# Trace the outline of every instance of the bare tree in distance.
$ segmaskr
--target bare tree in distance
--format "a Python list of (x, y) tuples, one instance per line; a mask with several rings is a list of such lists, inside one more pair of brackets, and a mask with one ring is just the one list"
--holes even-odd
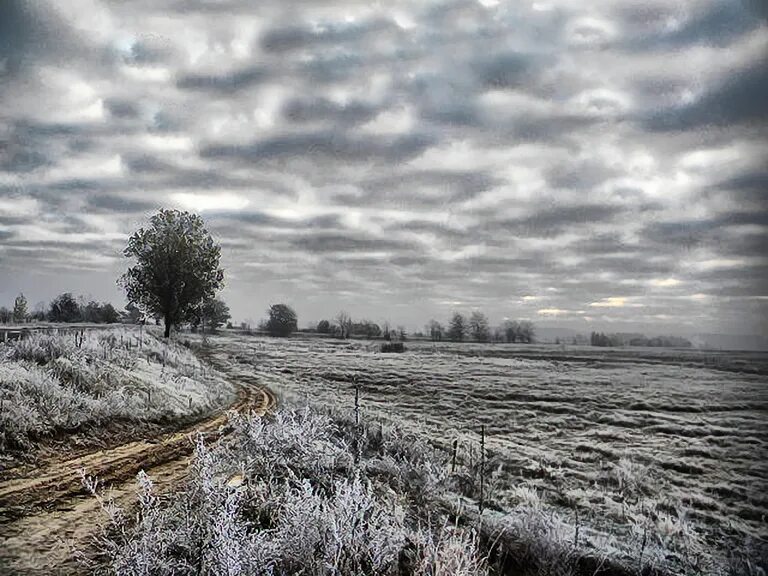
[(344, 311), (340, 311), (336, 317), (336, 323), (339, 329), (339, 334), (341, 339), (345, 339), (349, 338), (351, 334), (352, 324), (352, 320), (349, 314)]
[(19, 323), (25, 322), (27, 318), (28, 313), (27, 306), (27, 300), (21, 292), (16, 298), (14, 304), (13, 314), (13, 318), (14, 322)]
[(464, 340), (466, 336), (467, 330), (466, 320), (462, 314), (455, 312), (452, 317), (449, 324), (448, 335), (449, 339), (455, 342), (460, 342)]
[(530, 343), (534, 342), (535, 338), (535, 329), (533, 323), (529, 321), (525, 320), (519, 323), (518, 330), (518, 342), (526, 343)]
[(471, 315), (469, 321), (469, 331), (472, 337), (478, 342), (487, 342), (490, 338), (490, 331), (487, 317), (481, 311), (474, 311)]
[(506, 320), (503, 325), (503, 329), (506, 340), (506, 342), (513, 343), (517, 342), (519, 326), (517, 321), (510, 320)]
[(135, 304), (146, 313), (164, 320), (166, 338), (170, 336), (171, 327), (186, 321), (193, 321), (202, 304), (214, 298), (215, 294), (223, 285), (224, 273), (219, 267), (220, 249), (205, 228), (202, 218), (197, 215), (176, 210), (161, 210), (151, 218), (149, 228), (142, 228), (132, 235), (124, 252), (125, 256), (137, 260), (117, 282), (125, 289), (129, 301)]
[(426, 333), (427, 333), (432, 341), (442, 341), (444, 329), (442, 325), (437, 321), (433, 319), (428, 322), (425, 328)]

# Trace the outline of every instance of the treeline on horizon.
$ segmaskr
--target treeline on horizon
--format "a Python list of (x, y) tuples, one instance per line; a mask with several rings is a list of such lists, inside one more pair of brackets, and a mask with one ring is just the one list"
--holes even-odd
[(589, 345), (597, 347), (621, 347), (626, 346), (649, 347), (662, 347), (689, 348), (693, 346), (691, 342), (685, 338), (677, 336), (662, 336), (648, 337), (642, 334), (607, 334), (600, 332), (592, 332), (590, 335)]
[[(32, 322), (106, 324), (121, 323), (137, 324), (149, 321), (158, 322), (160, 318), (150, 318), (145, 316), (138, 307), (130, 303), (122, 310), (118, 310), (112, 303), (89, 300), (82, 296), (76, 296), (70, 292), (64, 292), (47, 305), (43, 302), (38, 303), (31, 312), (23, 292), (17, 296), (11, 309), (4, 306), (0, 307), (0, 324), (21, 324)], [(193, 331), (203, 325), (215, 330), (227, 323), (231, 318), (228, 306), (221, 299), (215, 298), (206, 302), (201, 308), (199, 313), (188, 325)]]
[[(434, 319), (429, 321), (423, 330), (409, 334), (403, 326), (392, 327), (389, 322), (377, 323), (367, 319), (355, 320), (343, 310), (334, 318), (322, 320), (303, 329), (298, 329), (298, 317), (294, 309), (285, 304), (274, 304), (267, 310), (268, 318), (259, 322), (255, 331), (275, 336), (290, 336), (293, 332), (312, 333), (343, 339), (354, 338), (379, 339), (404, 342), (409, 338), (457, 342), (535, 343), (536, 339), (535, 326), (531, 321), (506, 320), (499, 326), (491, 327), (486, 315), (478, 310), (467, 316), (456, 311), (445, 325)], [(38, 303), (33, 311), (29, 311), (27, 298), (22, 294), (17, 295), (12, 308), (0, 306), (0, 320), (1, 324), (36, 322), (108, 324), (113, 323), (137, 324), (148, 321), (159, 322), (159, 318), (146, 318), (135, 305), (129, 303), (124, 310), (119, 310), (109, 302), (99, 302), (65, 292), (55, 298), (50, 304)], [(583, 334), (570, 338), (570, 344), (600, 347), (665, 347), (688, 348), (694, 346), (688, 339), (677, 336), (660, 336), (648, 337), (642, 334), (605, 333), (593, 331), (588, 340)], [(198, 315), (185, 326), (194, 332), (200, 329), (214, 331), (222, 327), (233, 328), (229, 307), (218, 297), (203, 304)], [(240, 330), (253, 333), (248, 323), (240, 323)], [(566, 344), (565, 340), (557, 339), (555, 344)]]
[(23, 292), (16, 297), (12, 310), (4, 306), (0, 307), (0, 323), (6, 324), (11, 323), (21, 324), (29, 322), (82, 323), (103, 323), (107, 324), (120, 322), (127, 314), (119, 312), (110, 302), (98, 302), (94, 300), (87, 300), (82, 296), (76, 298), (72, 293), (67, 292), (58, 296), (48, 305), (42, 302), (38, 303), (33, 310), (29, 311), (28, 302)]
[[(287, 336), (294, 332), (313, 333), (344, 339), (352, 338), (381, 339), (389, 341), (404, 341), (411, 337), (422, 339), (427, 338), (434, 341), (512, 342), (531, 343), (535, 341), (535, 331), (533, 323), (529, 321), (513, 321), (507, 320), (500, 326), (492, 329), (486, 315), (477, 311), (466, 317), (456, 311), (445, 326), (436, 320), (430, 320), (426, 325), (424, 331), (417, 331), (409, 335), (404, 326), (392, 327), (388, 320), (381, 324), (365, 319), (354, 321), (348, 313), (341, 311), (332, 319), (324, 319), (303, 329), (298, 330), (298, 318), (293, 308), (285, 304), (274, 304), (268, 311), (268, 318), (259, 322), (255, 330), (277, 336)], [(247, 332), (253, 331), (248, 323), (241, 323), (240, 328)]]

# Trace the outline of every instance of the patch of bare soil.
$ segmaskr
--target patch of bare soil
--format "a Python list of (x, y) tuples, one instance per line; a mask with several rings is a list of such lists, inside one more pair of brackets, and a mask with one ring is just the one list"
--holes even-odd
[[(85, 570), (73, 560), (72, 547), (87, 548), (100, 517), (98, 501), (83, 489), (78, 471), (84, 468), (87, 474), (98, 477), (109, 489), (118, 504), (130, 504), (135, 494), (135, 475), (142, 469), (152, 477), (159, 492), (166, 491), (184, 477), (194, 445), (194, 438), (199, 433), (215, 435), (227, 420), (227, 411), (221, 410), (205, 420), (147, 440), (133, 441), (71, 457), (67, 455), (52, 459), (43, 466), (24, 476), (0, 482), (0, 574), (81, 574)], [(226, 410), (251, 411), (263, 415), (275, 406), (276, 400), (271, 390), (254, 383), (244, 382), (239, 392), (237, 401)]]

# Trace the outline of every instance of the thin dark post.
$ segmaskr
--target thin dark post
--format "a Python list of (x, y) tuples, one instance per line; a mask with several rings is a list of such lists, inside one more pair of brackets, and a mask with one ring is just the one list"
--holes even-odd
[(576, 522), (575, 534), (574, 543), (574, 548), (578, 548), (579, 538), (580, 522), (579, 513), (577, 505), (574, 505), (575, 514)]
[(452, 454), (451, 474), (454, 474), (455, 472), (456, 463), (457, 457), (458, 439), (454, 439), (453, 443)]
[(355, 384), (355, 426), (359, 426), (360, 421), (359, 412), (359, 385)]
[(485, 425), (481, 425), (481, 444), (480, 448), (481, 452), (480, 457), (480, 497), (479, 504), (480, 514), (482, 515), (484, 508), (484, 483), (485, 461)]
[(355, 464), (358, 464), (361, 459), (362, 453), (362, 428), (360, 425), (359, 400), (359, 385), (355, 383), (355, 441), (356, 445), (355, 456)]

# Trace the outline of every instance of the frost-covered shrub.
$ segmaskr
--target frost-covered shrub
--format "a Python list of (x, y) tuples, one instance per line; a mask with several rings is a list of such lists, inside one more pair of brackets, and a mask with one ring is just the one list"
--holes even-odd
[[(207, 412), (232, 400), (234, 396), (233, 388), (214, 372), (204, 367), (190, 351), (174, 344), (165, 344), (147, 332), (138, 338), (136, 330), (107, 329), (86, 331), (76, 341), (73, 334), (34, 333), (23, 339), (0, 346), (0, 451), (25, 449), (41, 437), (61, 431), (71, 431), (90, 425), (97, 426), (116, 419), (136, 422), (180, 417)], [(148, 353), (159, 350), (165, 355), (165, 365), (148, 361)], [(141, 347), (136, 344), (140, 337)]]
[(436, 528), (410, 507), (408, 498), (379, 476), (369, 477), (364, 460), (356, 465), (351, 439), (343, 433), (344, 428), (325, 415), (307, 409), (299, 411), (279, 411), (272, 420), (232, 414), (230, 434), (211, 449), (199, 438), (186, 488), (162, 504), (154, 497), (148, 479), (140, 475), (139, 520), (131, 525), (128, 514), (108, 514), (111, 523), (101, 540), (100, 567), (104, 573), (124, 575), (144, 574), (163, 575), (287, 575), (302, 574), (307, 576), (348, 575), (396, 576), (401, 574), (474, 576), (486, 573), (474, 535), (459, 528)]

